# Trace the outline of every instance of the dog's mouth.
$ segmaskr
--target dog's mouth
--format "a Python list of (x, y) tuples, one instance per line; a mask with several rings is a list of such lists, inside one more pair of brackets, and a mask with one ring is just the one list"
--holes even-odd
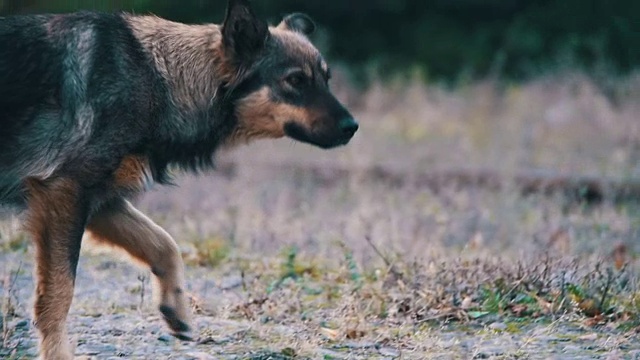
[(305, 127), (294, 122), (289, 122), (285, 124), (284, 129), (286, 136), (295, 140), (313, 145), (323, 149), (330, 149), (348, 144), (354, 134), (344, 135), (346, 134), (341, 134), (337, 131), (324, 133), (308, 131)]

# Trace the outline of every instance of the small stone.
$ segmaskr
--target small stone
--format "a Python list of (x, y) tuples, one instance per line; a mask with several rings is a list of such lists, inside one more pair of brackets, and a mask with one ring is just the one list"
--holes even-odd
[(594, 333), (590, 333), (592, 334), (588, 334), (580, 336), (579, 339), (585, 341), (594, 341), (598, 339), (598, 334)]
[(621, 355), (618, 351), (614, 350), (606, 356), (606, 360), (622, 360), (623, 358)]
[(323, 357), (321, 358), (340, 359), (344, 359), (348, 358), (348, 356), (339, 352), (332, 350), (324, 348), (318, 349), (318, 353)]
[(500, 316), (496, 314), (487, 314), (487, 315), (480, 317), (477, 319), (475, 320), (480, 324), (484, 324), (482, 325), (490, 324), (495, 322), (499, 322), (500, 318)]
[(504, 349), (499, 347), (484, 347), (479, 350), (476, 354), (474, 358), (483, 359), (498, 357), (504, 354)]
[(116, 346), (109, 344), (83, 344), (78, 346), (76, 350), (76, 354), (79, 355), (93, 356), (98, 355), (104, 355), (110, 353), (116, 353)]
[(567, 345), (563, 348), (563, 352), (566, 353), (573, 353), (580, 352), (584, 349), (582, 347), (574, 345)]
[(489, 325), (489, 327), (490, 329), (498, 331), (504, 331), (507, 329), (507, 325), (504, 323), (500, 322), (496, 322)]
[(437, 342), (437, 344), (438, 346), (443, 349), (449, 349), (460, 344), (460, 341), (456, 339), (442, 339)]
[[(29, 321), (25, 319), (24, 319), (15, 323), (14, 328), (17, 329), (25, 329), (29, 327)], [(0, 323), (1, 325), (1, 321)]]
[(378, 349), (378, 350), (380, 354), (381, 355), (386, 357), (397, 358), (401, 356), (401, 352), (396, 349), (389, 347), (382, 347)]
[(230, 290), (241, 286), (243, 280), (241, 276), (229, 276), (231, 277), (224, 278), (220, 284), (220, 288), (223, 290)]
[(633, 350), (628, 352), (629, 358), (633, 360), (640, 360), (640, 350)]

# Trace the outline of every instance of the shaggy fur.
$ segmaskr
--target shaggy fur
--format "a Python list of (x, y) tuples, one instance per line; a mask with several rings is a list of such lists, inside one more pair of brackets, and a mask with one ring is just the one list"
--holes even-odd
[(327, 84), (330, 76), (327, 64), (307, 37), (316, 26), (305, 14), (292, 14), (272, 28), (254, 15), (247, 0), (230, 0), (223, 25), (186, 25), (151, 16), (84, 12), (60, 15), (32, 15), (0, 18), (0, 145), (0, 202), (25, 211), (27, 228), (32, 235), (37, 251), (35, 321), (41, 340), (41, 356), (45, 359), (71, 359), (73, 351), (67, 339), (65, 323), (71, 303), (81, 240), (85, 231), (99, 242), (120, 247), (151, 269), (155, 277), (159, 309), (177, 337), (188, 339), (189, 322), (184, 290), (183, 267), (177, 245), (171, 236), (132, 206), (128, 198), (147, 189), (153, 183), (169, 183), (168, 168), (173, 167), (195, 170), (211, 166), (215, 150), (261, 138), (288, 137), (324, 148), (346, 145), (359, 127), (347, 110), (332, 95)]

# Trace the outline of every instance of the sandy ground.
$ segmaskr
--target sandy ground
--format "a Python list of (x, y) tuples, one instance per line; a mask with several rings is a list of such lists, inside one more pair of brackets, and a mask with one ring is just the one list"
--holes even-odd
[[(409, 337), (389, 340), (367, 335), (360, 339), (342, 339), (334, 341), (327, 337), (316, 320), (304, 321), (290, 317), (281, 323), (266, 322), (262, 319), (240, 319), (228, 310), (244, 303), (239, 274), (227, 273), (218, 270), (189, 268), (188, 275), (189, 292), (200, 298), (209, 309), (194, 316), (197, 342), (183, 342), (172, 338), (153, 307), (147, 280), (142, 279), (147, 273), (111, 256), (91, 255), (84, 257), (80, 264), (76, 295), (69, 320), (70, 334), (77, 343), (76, 354), (81, 359), (289, 359), (287, 349), (293, 349), (300, 358), (323, 359), (469, 359), (473, 358), (518, 359), (640, 359), (640, 343), (637, 336), (605, 327), (595, 328), (582, 325), (581, 321), (568, 317), (554, 321), (525, 322), (515, 330), (502, 319), (490, 317), (471, 324), (444, 324), (413, 328)], [(33, 358), (36, 351), (36, 336), (30, 323), (29, 311), (32, 287), (30, 272), (31, 264), (21, 255), (3, 254), (0, 258), (5, 269), (22, 269), (15, 282), (14, 304), (18, 316), (10, 318), (8, 326), (11, 332), (5, 349), (0, 349), (3, 358), (26, 359)], [(398, 329), (406, 329), (406, 325), (399, 325)]]

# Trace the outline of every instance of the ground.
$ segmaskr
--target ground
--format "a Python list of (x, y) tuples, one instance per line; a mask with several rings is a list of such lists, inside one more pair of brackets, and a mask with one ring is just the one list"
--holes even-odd
[[(363, 127), (351, 145), (327, 152), (287, 141), (258, 143), (220, 156), (220, 170), (200, 176), (177, 175), (178, 187), (157, 188), (135, 203), (179, 241), (187, 267), (187, 287), (194, 315), (194, 343), (172, 339), (153, 305), (149, 271), (131, 264), (122, 253), (96, 248), (85, 238), (69, 325), (78, 357), (89, 359), (125, 358), (130, 359), (472, 359), (640, 359), (640, 294), (639, 290), (640, 206), (635, 199), (590, 203), (556, 194), (521, 194), (516, 186), (496, 189), (477, 184), (461, 186), (450, 182), (433, 189), (411, 180), (418, 174), (447, 169), (495, 169), (507, 178), (516, 171), (531, 169), (634, 181), (640, 178), (640, 108), (633, 99), (640, 93), (640, 80), (625, 82), (615, 106), (581, 76), (539, 81), (514, 88), (479, 83), (450, 92), (435, 87), (384, 85), (363, 94), (338, 87), (337, 92), (353, 108)], [(16, 216), (0, 222), (0, 298), (2, 302), (0, 358), (27, 359), (35, 357), (36, 337), (31, 321), (33, 249)], [(403, 176), (401, 181), (375, 175), (388, 168)]]

